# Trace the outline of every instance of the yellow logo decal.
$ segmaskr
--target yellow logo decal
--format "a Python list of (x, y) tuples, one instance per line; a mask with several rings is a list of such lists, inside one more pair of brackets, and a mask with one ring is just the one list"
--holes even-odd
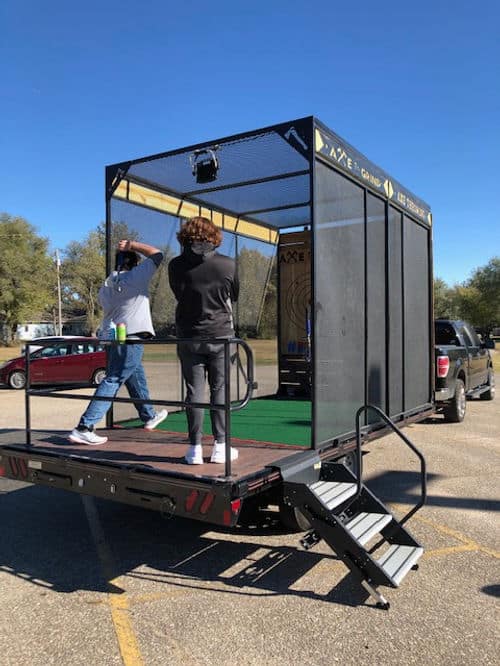
[(386, 194), (389, 199), (393, 197), (394, 192), (392, 184), (390, 180), (386, 179), (384, 183), (384, 189)]
[(318, 129), (315, 129), (315, 147), (317, 152), (320, 152), (324, 146), (325, 145)]

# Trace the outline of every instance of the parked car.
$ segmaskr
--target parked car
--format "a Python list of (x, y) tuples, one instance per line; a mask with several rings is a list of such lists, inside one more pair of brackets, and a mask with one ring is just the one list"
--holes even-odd
[[(106, 375), (106, 352), (97, 338), (72, 336), (64, 337), (56, 337), (35, 339), (29, 343), (30, 353), (30, 384), (36, 385), (82, 384), (87, 385), (98, 385)], [(24, 356), (19, 356), (4, 363), (0, 368), (0, 383), (6, 384), (13, 389), (23, 389), (26, 384), (26, 364)]]
[(473, 326), (464, 321), (458, 320), (439, 319), (435, 321), (435, 349), (436, 385), (435, 396), (436, 404), (443, 412), (446, 420), (452, 422), (462, 422), (466, 412), (466, 398), (477, 397), (484, 400), (493, 400), (495, 393), (495, 379), (492, 360), (489, 349), (496, 347), (494, 341), (489, 339), (484, 342), (480, 340)]
[(21, 347), (21, 349), (24, 355), (26, 346), (29, 345), (31, 352), (41, 348), (48, 343), (53, 343), (67, 340), (71, 340), (83, 336), (65, 335), (59, 336), (45, 336), (34, 338)]

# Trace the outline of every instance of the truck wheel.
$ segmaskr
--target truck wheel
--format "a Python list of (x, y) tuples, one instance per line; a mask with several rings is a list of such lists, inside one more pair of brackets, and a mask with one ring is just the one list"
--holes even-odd
[(99, 369), (94, 372), (92, 379), (92, 384), (96, 386), (100, 384), (102, 382), (106, 375), (106, 370), (104, 369)]
[(495, 378), (492, 370), (490, 369), (488, 373), (488, 379), (487, 383), (488, 387), (488, 390), (480, 394), (480, 400), (493, 400), (495, 396)]
[(450, 422), (462, 422), (464, 419), (466, 411), (466, 400), (465, 387), (463, 381), (457, 378), (456, 382), (455, 393), (450, 403), (445, 406), (444, 413), (445, 421)]

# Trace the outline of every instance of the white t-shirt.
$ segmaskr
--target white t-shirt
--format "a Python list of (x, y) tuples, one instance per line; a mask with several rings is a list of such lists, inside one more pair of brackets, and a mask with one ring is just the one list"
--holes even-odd
[(112, 324), (125, 323), (127, 335), (133, 335), (139, 333), (146, 333), (155, 334), (152, 322), (149, 299), (149, 283), (162, 259), (155, 253), (154, 258), (150, 257), (143, 260), (140, 264), (129, 271), (113, 271), (106, 279), (99, 292), (99, 300), (104, 311), (101, 332), (108, 331)]

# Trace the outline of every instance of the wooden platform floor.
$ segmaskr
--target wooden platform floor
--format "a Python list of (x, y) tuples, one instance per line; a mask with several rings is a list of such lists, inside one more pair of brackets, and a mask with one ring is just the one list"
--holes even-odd
[[(188, 447), (187, 434), (167, 431), (149, 431), (139, 428), (115, 428), (107, 430), (100, 428), (98, 434), (108, 436), (108, 440), (105, 444), (96, 446), (74, 444), (67, 439), (68, 431), (45, 432), (41, 431), (32, 431), (33, 452), (44, 450), (51, 453), (104, 463), (108, 462), (125, 467), (155, 470), (161, 472), (208, 478), (225, 478), (225, 465), (209, 463), (209, 459), (212, 447), (212, 437), (204, 438), (204, 465), (188, 465), (183, 459)], [(231, 444), (240, 451), (238, 459), (232, 463), (232, 479), (246, 478), (262, 471), (265, 467), (305, 449), (298, 446), (232, 438)], [(18, 440), (15, 444), (24, 444), (25, 440)]]

